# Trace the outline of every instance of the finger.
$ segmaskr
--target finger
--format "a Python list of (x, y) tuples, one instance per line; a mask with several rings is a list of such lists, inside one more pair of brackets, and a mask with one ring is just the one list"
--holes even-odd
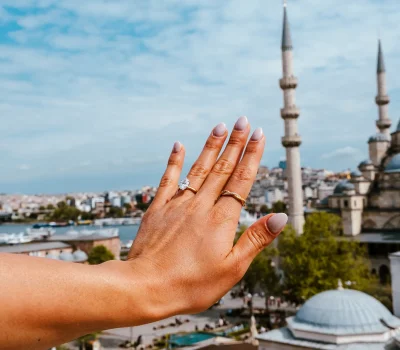
[(227, 145), (224, 151), (212, 169), (198, 193), (199, 197), (204, 197), (204, 203), (211, 203), (213, 204), (218, 197), (221, 191), (230, 177), (240, 159), (247, 140), (250, 128), (247, 118), (243, 116), (237, 120)]
[(244, 275), (254, 258), (266, 247), (281, 233), (287, 222), (288, 218), (286, 214), (282, 213), (270, 214), (260, 219), (252, 225), (243, 233), (227, 258), (231, 259), (230, 263), (234, 264)]
[(178, 183), (183, 165), (184, 162), (185, 150), (183, 146), (180, 142), (175, 142), (170, 156), (169, 158), (167, 167), (165, 172), (161, 179), (158, 190), (155, 197), (153, 201), (153, 206), (157, 206), (166, 204), (174, 195), (176, 192), (178, 187)]
[[(265, 145), (265, 138), (261, 128), (257, 128), (253, 133), (248, 143), (242, 159), (235, 169), (232, 175), (228, 181), (224, 189), (239, 194), (244, 199), (246, 199), (250, 191), (255, 180), (264, 149)], [(239, 214), (242, 207), (242, 204), (237, 200), (228, 196), (223, 196), (218, 199), (216, 206), (229, 206)]]
[[(190, 183), (190, 187), (199, 190), (202, 185), (209, 174), (212, 168), (216, 161), (225, 141), (228, 134), (226, 126), (224, 123), (219, 123), (213, 130), (211, 134), (208, 138), (202, 151), (200, 155), (193, 165), (189, 172), (187, 177)], [(184, 199), (192, 196), (195, 194), (192, 192), (187, 190), (179, 192), (179, 197)]]

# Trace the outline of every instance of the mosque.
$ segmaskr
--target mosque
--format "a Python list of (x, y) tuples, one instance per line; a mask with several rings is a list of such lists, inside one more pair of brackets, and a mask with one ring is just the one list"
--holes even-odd
[[(375, 101), (378, 107), (379, 116), (376, 122), (377, 133), (368, 139), (369, 159), (362, 161), (358, 166), (358, 170), (351, 173), (351, 179), (342, 181), (336, 186), (333, 194), (321, 201), (319, 209), (335, 213), (341, 216), (344, 235), (366, 244), (371, 262), (371, 272), (379, 275), (381, 282), (385, 284), (389, 279), (390, 274), (389, 263), (389, 254), (400, 250), (400, 120), (395, 131), (390, 132), (391, 122), (388, 113), (389, 98), (386, 85), (386, 72), (382, 47), (379, 39), (377, 62), (377, 94)], [(285, 3), (284, 8), (282, 42), (282, 63), (283, 77), (280, 81), (280, 86), (283, 91), (284, 101), (284, 107), (281, 112), (285, 127), (285, 135), (282, 139), (282, 144), (286, 150), (288, 191), (289, 197), (288, 201), (289, 221), (298, 234), (302, 234), (304, 219), (302, 185), (299, 147), (301, 143), (301, 138), (297, 131), (297, 120), (300, 113), (295, 103), (295, 89), (297, 85), (297, 79), (293, 73), (293, 65), (292, 42)]]
[(308, 300), (299, 310), (296, 315), (286, 319), (288, 326), (263, 333), (257, 336), (259, 343), (259, 350), (302, 350), (311, 349), (334, 350), (392, 350), (400, 348), (400, 319), (392, 315), (390, 311), (376, 299), (362, 292), (350, 289), (343, 289), (341, 282), (339, 280), (338, 289), (330, 290), (317, 294)]

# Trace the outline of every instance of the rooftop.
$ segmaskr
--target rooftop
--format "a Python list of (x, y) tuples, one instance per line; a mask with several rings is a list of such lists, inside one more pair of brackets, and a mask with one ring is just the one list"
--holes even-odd
[(24, 253), (29, 252), (49, 250), (56, 249), (61, 249), (70, 248), (70, 245), (59, 241), (54, 241), (52, 242), (31, 243), (14, 245), (0, 246), (0, 253)]
[(61, 241), (66, 242), (71, 241), (91, 241), (106, 240), (115, 238), (119, 239), (119, 236), (108, 236), (99, 234), (81, 235), (74, 235), (59, 234), (52, 236), (47, 239), (49, 241)]

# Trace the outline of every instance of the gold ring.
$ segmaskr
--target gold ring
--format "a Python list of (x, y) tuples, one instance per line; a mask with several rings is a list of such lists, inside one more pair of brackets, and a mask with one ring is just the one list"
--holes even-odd
[(247, 201), (238, 194), (237, 193), (226, 190), (223, 190), (220, 195), (220, 197), (225, 196), (229, 196), (234, 198), (241, 203), (242, 206), (244, 207)]
[(183, 190), (187, 190), (185, 189), (189, 190), (195, 194), (197, 194), (198, 191), (192, 187), (188, 186)]

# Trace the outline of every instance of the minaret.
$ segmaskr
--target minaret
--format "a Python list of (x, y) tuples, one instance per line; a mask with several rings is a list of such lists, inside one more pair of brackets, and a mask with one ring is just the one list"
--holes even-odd
[(376, 122), (376, 125), (380, 133), (384, 134), (388, 137), (390, 137), (390, 132), (391, 120), (389, 119), (388, 112), (389, 96), (387, 95), (386, 82), (386, 77), (384, 60), (381, 46), (381, 42), (382, 41), (378, 40), (378, 45), (377, 68), (377, 84), (378, 92), (375, 100), (379, 110), (379, 118)]
[(288, 191), (289, 197), (289, 222), (298, 234), (303, 234), (304, 216), (301, 169), (299, 147), (301, 143), (301, 139), (297, 127), (297, 119), (300, 113), (295, 104), (295, 89), (297, 85), (297, 79), (293, 74), (293, 59), (292, 44), (289, 25), (287, 15), (286, 2), (285, 0), (284, 7), (282, 42), (282, 58), (283, 78), (279, 81), (284, 97), (284, 108), (281, 109), (281, 116), (284, 120), (285, 131), (285, 135), (282, 139), (282, 144), (286, 149)]

